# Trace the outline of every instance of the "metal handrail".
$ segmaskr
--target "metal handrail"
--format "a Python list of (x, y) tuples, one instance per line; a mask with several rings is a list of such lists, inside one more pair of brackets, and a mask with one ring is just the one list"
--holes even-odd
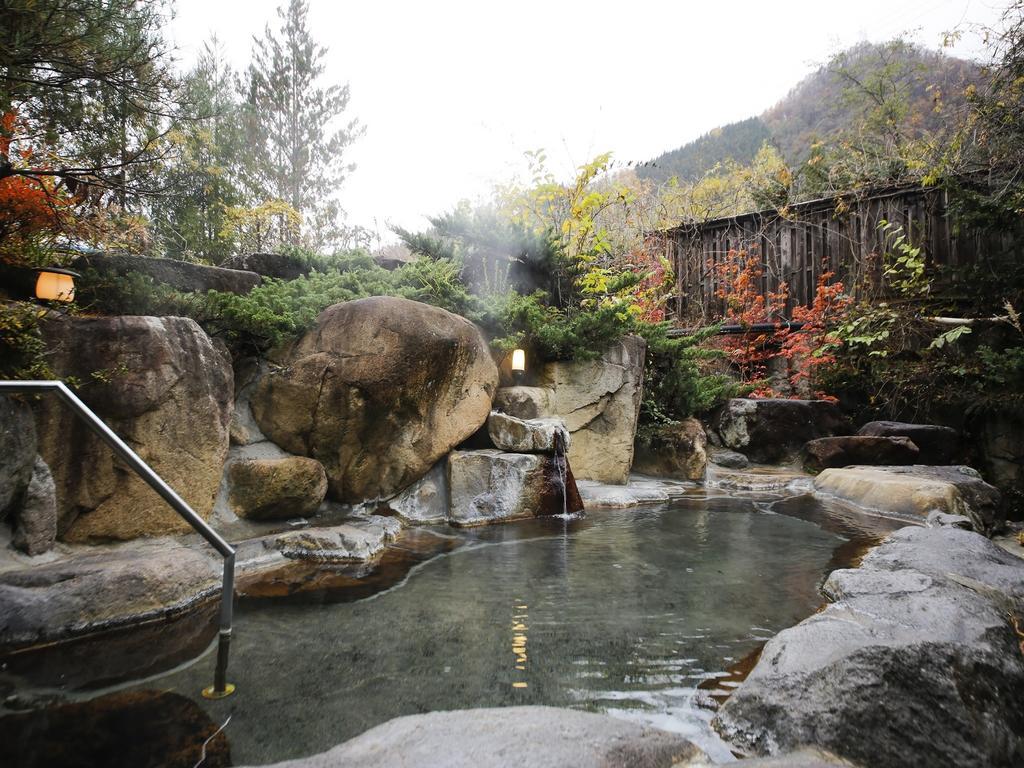
[(234, 686), (227, 683), (226, 678), (233, 614), (235, 549), (211, 527), (143, 460), (81, 400), (60, 380), (29, 380), (25, 381), (0, 381), (0, 394), (22, 394), (48, 392), (54, 393), (88, 424), (91, 429), (214, 548), (223, 557), (223, 574), (217, 659), (214, 684), (203, 692), (208, 698), (220, 698), (233, 692)]

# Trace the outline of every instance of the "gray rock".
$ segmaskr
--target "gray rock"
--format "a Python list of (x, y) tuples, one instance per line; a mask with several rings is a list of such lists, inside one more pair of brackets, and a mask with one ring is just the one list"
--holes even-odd
[(518, 453), (535, 453), (554, 454), (559, 451), (566, 451), (571, 445), (571, 438), (564, 422), (560, 419), (522, 419), (497, 411), (491, 411), (487, 421), (488, 434), (495, 447), (503, 451)]
[(686, 496), (695, 486), (689, 483), (659, 478), (644, 477), (639, 475), (632, 475), (626, 485), (603, 484), (592, 481), (579, 481), (577, 485), (583, 502), (587, 509), (598, 508), (622, 508), (663, 503)]
[(43, 554), (53, 548), (57, 533), (57, 515), (56, 490), (53, 478), (48, 466), (40, 457), (36, 457), (32, 477), (26, 491), (20, 509), (16, 512), (13, 539), (14, 546), (29, 555)]
[(515, 764), (535, 768), (666, 768), (693, 765), (705, 759), (700, 749), (678, 735), (603, 715), (543, 706), (516, 707), (439, 712), (395, 718), (321, 754), (275, 764), (275, 768), (500, 768)]
[(634, 454), (633, 471), (641, 474), (699, 482), (704, 479), (707, 467), (707, 436), (700, 421), (694, 418), (689, 418), (673, 426), (660, 429), (650, 440), (642, 441), (638, 439)]
[(246, 446), (266, 440), (252, 415), (248, 397), (241, 397), (236, 400), (229, 425), (229, 437), (231, 445), (240, 446)]
[(711, 462), (716, 465), (724, 468), (739, 469), (744, 469), (750, 466), (750, 461), (746, 456), (739, 452), (727, 450), (717, 450), (712, 453), (711, 458)]
[[(470, 526), (563, 513), (563, 492), (558, 464), (561, 460), (546, 455), (509, 453), (491, 449), (474, 451), (453, 451), (448, 457), (448, 478), (450, 493), (449, 521), (455, 525)], [(570, 468), (565, 469), (565, 510), (570, 513), (581, 511), (584, 507)]]
[[(181, 291), (205, 293), (208, 289), (245, 295), (261, 282), (260, 276), (254, 272), (203, 265), (178, 260), (126, 254), (91, 254), (80, 256), (76, 262), (76, 268), (84, 270), (94, 270), (102, 276), (122, 276), (132, 273), (139, 273), (149, 276), (157, 283), (164, 284)], [(88, 272), (81, 282), (82, 299), (87, 301), (91, 289)]]
[(350, 503), (389, 498), (421, 477), (450, 450), (478, 430), (487, 420), (499, 373), (480, 330), (467, 320), (437, 307), (394, 297), (374, 297), (334, 305), (321, 312), (315, 324), (283, 357), (284, 366), (262, 377), (251, 396), (252, 413), (264, 434), (287, 451), (317, 459), (325, 466), (332, 500)]
[(219, 590), (221, 571), (218, 558), (179, 544), (160, 542), (160, 546), (109, 549), (23, 570), (0, 573), (0, 609), (2, 613), (0, 647), (9, 648), (14, 646), (62, 639), (94, 630), (107, 629), (166, 614)]
[(927, 515), (926, 522), (926, 527), (953, 527), (965, 530), (974, 530), (970, 518), (962, 515), (956, 515), (945, 513), (936, 510), (931, 512)]
[(443, 523), (448, 519), (449, 507), (449, 496), (446, 458), (438, 463), (423, 477), (388, 502), (388, 507), (406, 522), (418, 524), (430, 524)]
[(949, 467), (915, 465), (900, 467), (871, 467), (855, 466), (823, 470), (813, 481), (816, 494), (841, 500), (871, 512), (905, 519), (925, 519), (933, 511), (969, 517), (976, 530), (987, 535), (998, 529), (1003, 521), (999, 491), (982, 480), (976, 471), (968, 467), (954, 466)]
[(223, 266), (231, 269), (249, 271), (262, 276), (285, 280), (291, 280), (308, 275), (312, 270), (311, 266), (299, 256), (279, 253), (252, 253), (236, 255), (224, 262)]
[(809, 440), (848, 433), (848, 426), (837, 406), (832, 403), (816, 400), (762, 399), (732, 398), (716, 414), (713, 425), (725, 448), (742, 451), (748, 458), (759, 462), (772, 463), (794, 458)]
[(36, 431), (31, 409), (26, 403), (0, 395), (0, 445), (4, 446), (0, 454), (0, 519), (4, 519), (8, 511), (20, 501), (31, 479), (37, 451)]
[(979, 466), (987, 480), (1000, 489), (1003, 494), (1018, 506), (1018, 517), (1024, 514), (1024, 431), (1024, 408), (1001, 407), (998, 411), (978, 414), (971, 422), (970, 429), (978, 452)]
[[(76, 377), (85, 384), (77, 389), (78, 396), (146, 461), (204, 519), (211, 515), (229, 445), (228, 427), (233, 402), (233, 372), (229, 362), (193, 319), (177, 317), (116, 316), (85, 318), (60, 317), (46, 322), (43, 330), (51, 352), (50, 363), (60, 378)], [(72, 415), (63, 404), (53, 397), (40, 399), (36, 407), (39, 451), (53, 473), (57, 488), (59, 537), (65, 541), (93, 542), (190, 532), (190, 526), (138, 476), (128, 470), (82, 420)]]
[(903, 528), (868, 555), (858, 569), (834, 571), (823, 588), (832, 605), (769, 641), (752, 673), (717, 713), (716, 728), (744, 751), (776, 755), (803, 745), (816, 745), (849, 760), (881, 768), (912, 765), (947, 766), (1019, 765), (1024, 757), (1024, 662), (1006, 612), (1024, 596), (1024, 563), (975, 533), (949, 528)]
[(537, 419), (550, 412), (549, 399), (551, 394), (549, 390), (540, 387), (513, 386), (515, 387), (502, 387), (497, 390), (494, 402), (494, 409), (521, 419)]
[(289, 559), (317, 562), (350, 562), (367, 560), (382, 552), (385, 546), (393, 540), (401, 530), (400, 522), (392, 518), (374, 516), (366, 521), (360, 521), (329, 527), (322, 527), (290, 532), (265, 538), (264, 546), (273, 548)]
[(846, 436), (838, 436), (814, 439), (804, 445), (804, 465), (815, 472), (826, 468), (841, 467), (857, 464), (866, 465), (905, 465), (917, 463), (919, 452), (918, 447), (907, 437)]
[(861, 436), (888, 437), (906, 437), (913, 441), (920, 451), (917, 464), (948, 464), (954, 461), (960, 451), (960, 436), (956, 430), (945, 426), (888, 421), (873, 421), (862, 426), (856, 433)]

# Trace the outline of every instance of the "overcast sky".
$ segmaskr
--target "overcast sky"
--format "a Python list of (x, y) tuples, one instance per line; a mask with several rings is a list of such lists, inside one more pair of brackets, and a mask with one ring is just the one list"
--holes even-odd
[[(970, 22), (991, 24), (1000, 14), (1000, 0), (859, 0), (855, 2), (706, 0), (699, 2), (630, 0), (574, 2), (562, 0), (499, 2), (483, 0), (426, 2), (310, 0), (311, 27), (316, 40), (328, 48), (326, 81), (351, 84), (350, 113), (368, 129), (348, 155), (359, 167), (341, 188), (339, 199), (349, 214), (349, 223), (385, 229), (387, 221), (416, 229), (426, 225), (423, 216), (447, 210), (460, 200), (485, 198), (494, 185), (524, 172), (524, 151), (545, 148), (553, 170), (564, 176), (599, 152), (612, 151), (618, 160), (644, 160), (682, 144), (719, 125), (757, 114), (780, 100), (799, 81), (834, 52), (862, 40), (883, 41), (907, 30), (921, 43), (938, 48), (944, 32)], [(176, 0), (177, 15), (171, 30), (183, 68), (191, 65), (204, 40), (216, 32), (236, 69), (247, 65), (252, 36), (260, 34), (283, 0)], [(967, 57), (982, 55), (978, 36), (967, 34), (952, 52)]]

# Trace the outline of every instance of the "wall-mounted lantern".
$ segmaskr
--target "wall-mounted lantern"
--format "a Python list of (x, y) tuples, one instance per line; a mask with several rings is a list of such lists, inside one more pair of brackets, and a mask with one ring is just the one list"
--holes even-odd
[(73, 271), (61, 268), (47, 267), (36, 271), (37, 275), (35, 285), (35, 297), (41, 300), (67, 302), (72, 302), (75, 297), (75, 286), (74, 279), (81, 276)]
[(514, 376), (518, 379), (522, 377), (525, 371), (525, 350), (521, 349), (514, 349), (512, 353), (511, 370)]

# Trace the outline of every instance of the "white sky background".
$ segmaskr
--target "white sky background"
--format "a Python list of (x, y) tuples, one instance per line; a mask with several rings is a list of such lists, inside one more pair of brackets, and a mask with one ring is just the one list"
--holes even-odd
[[(862, 40), (883, 41), (905, 31), (928, 47), (939, 48), (944, 32), (968, 23), (994, 24), (1004, 4), (997, 0), (859, 0), (853, 3), (828, 0), (709, 0), (702, 2), (519, 0), (513, 2), (436, 0), (429, 2), (310, 0), (310, 26), (316, 41), (328, 48), (325, 84), (349, 82), (352, 96), (346, 118), (357, 117), (368, 129), (346, 157), (359, 166), (340, 189), (339, 200), (348, 213), (348, 222), (379, 230), (386, 241), (388, 221), (416, 230), (428, 225), (423, 217), (448, 210), (460, 200), (487, 198), (493, 186), (525, 173), (524, 151), (545, 148), (552, 171), (569, 178), (574, 168), (601, 152), (613, 151), (617, 161), (642, 161), (681, 145), (720, 125), (756, 115), (775, 103), (832, 53)], [(284, 0), (176, 0), (177, 15), (170, 29), (182, 68), (190, 67), (207, 37), (216, 32), (237, 71), (247, 66), (252, 37), (277, 24), (275, 10)], [(951, 53), (968, 58), (983, 55), (978, 36), (968, 33)]]

